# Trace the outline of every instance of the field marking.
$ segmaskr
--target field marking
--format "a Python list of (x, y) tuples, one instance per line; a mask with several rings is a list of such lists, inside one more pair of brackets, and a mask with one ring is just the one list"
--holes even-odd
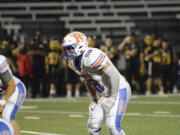
[(22, 130), (21, 133), (31, 134), (38, 135), (66, 135), (64, 134), (60, 134), (46, 133), (33, 131), (26, 131)]
[(72, 115), (87, 115), (90, 113), (86, 112), (73, 112), (59, 111), (51, 111), (47, 110), (43, 111), (29, 110), (20, 110), (20, 112), (27, 113), (35, 113), (39, 114), (37, 113), (42, 114), (59, 114)]
[(167, 102), (159, 101), (130, 101), (130, 104), (152, 104), (165, 105), (180, 105), (180, 102), (175, 102), (171, 101)]
[(85, 116), (83, 115), (75, 114), (72, 114), (68, 115), (68, 117), (75, 118), (83, 118)]
[(39, 120), (40, 118), (41, 117), (29, 116), (25, 116), (24, 119), (28, 119), (35, 120)]
[(25, 105), (21, 106), (21, 109), (37, 109), (39, 107), (37, 106), (23, 106)]
[(155, 111), (152, 113), (157, 114), (170, 114), (170, 112), (168, 111)]
[[(81, 98), (81, 100), (73, 99), (67, 100), (69, 99), (63, 98), (58, 99), (54, 98), (56, 99), (46, 99), (48, 100), (42, 99), (34, 99), (36, 100), (29, 99), (25, 101), (28, 102), (51, 102), (49, 101), (54, 102), (64, 102), (77, 103), (79, 102), (90, 103), (90, 100), (87, 98)], [(180, 102), (174, 101), (166, 101), (168, 102), (164, 101), (130, 101), (129, 104), (150, 104), (165, 105), (180, 105)], [(39, 107), (37, 106), (22, 106), (21, 109), (36, 109)], [(87, 100), (82, 100), (82, 99), (86, 99)]]
[(173, 115), (159, 114), (147, 114), (135, 113), (137, 114), (126, 113), (125, 116), (133, 116), (146, 117), (152, 117), (165, 118), (180, 118), (180, 115)]
[[(75, 98), (68, 99), (64, 97), (59, 97), (55, 98), (45, 98), (47, 99), (41, 98), (32, 99), (30, 98), (25, 100), (25, 102), (47, 102), (51, 101), (52, 102), (73, 102), (71, 103), (78, 102), (89, 102), (91, 101), (91, 97), (81, 97), (77, 99)], [(148, 98), (146, 99), (151, 98), (155, 98), (153, 97), (157, 98), (161, 98), (176, 97), (180, 97), (180, 93), (176, 94), (167, 94), (164, 96), (152, 95), (148, 97), (147, 97), (143, 95), (135, 95), (131, 96), (131, 99), (137, 99)]]
[[(19, 112), (27, 113), (31, 113), (46, 114), (64, 114), (73, 115), (71, 114), (76, 115), (87, 115), (90, 113), (86, 112), (71, 112), (57, 111), (34, 111), (22, 110)], [(135, 117), (133, 116), (146, 117), (154, 117), (165, 118), (163, 117), (168, 118), (166, 117), (171, 118), (180, 118), (180, 115), (174, 115), (170, 114), (172, 115), (168, 114), (170, 115), (166, 114), (144, 114), (140, 113), (136, 112), (138, 113), (125, 113), (125, 116), (131, 116)]]

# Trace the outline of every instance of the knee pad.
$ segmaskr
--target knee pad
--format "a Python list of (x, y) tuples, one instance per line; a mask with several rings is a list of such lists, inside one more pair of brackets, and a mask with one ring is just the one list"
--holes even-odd
[(3, 134), (1, 135), (6, 135), (4, 134), (9, 135), (14, 135), (14, 130), (11, 124), (7, 121), (3, 119), (0, 119), (0, 135)]
[(91, 135), (101, 135), (101, 128), (97, 128), (89, 124), (88, 125), (88, 131), (90, 134)]

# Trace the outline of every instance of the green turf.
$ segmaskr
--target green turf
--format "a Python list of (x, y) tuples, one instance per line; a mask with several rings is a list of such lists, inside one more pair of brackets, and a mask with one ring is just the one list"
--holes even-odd
[[(22, 105), (27, 106), (37, 106), (37, 109), (22, 109), (17, 115), (16, 119), (20, 125), (22, 130), (27, 131), (32, 131), (48, 133), (56, 133), (67, 135), (88, 135), (87, 129), (88, 113), (88, 105), (90, 101), (87, 99), (71, 100), (71, 101), (64, 99), (57, 99), (59, 101), (44, 100), (46, 101), (27, 101)], [(127, 114), (124, 118), (122, 122), (122, 127), (126, 132), (127, 135), (180, 135), (180, 97), (164, 97), (163, 98), (155, 97), (148, 98), (144, 97), (133, 98), (129, 104), (126, 112)], [(84, 114), (82, 118), (74, 118), (68, 116), (71, 114), (78, 114), (80, 113)], [(102, 135), (110, 135), (107, 130), (105, 123), (102, 128)], [(38, 120), (33, 120), (25, 119), (26, 116), (34, 116), (41, 118)], [(170, 112), (170, 114), (159, 114), (161, 115), (154, 114), (155, 110), (156, 111)], [(133, 115), (133, 116), (127, 115), (130, 113), (139, 113), (145, 116), (137, 116)], [(22, 135), (28, 135), (27, 133)], [(161, 116), (166, 115), (163, 117)]]

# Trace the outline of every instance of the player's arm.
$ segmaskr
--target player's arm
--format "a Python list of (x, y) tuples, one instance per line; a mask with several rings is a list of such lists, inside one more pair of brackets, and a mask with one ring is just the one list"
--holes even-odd
[(6, 86), (5, 94), (4, 94), (2, 99), (4, 103), (9, 99), (14, 92), (16, 88), (16, 85), (13, 78), (12, 74), (7, 70), (7, 71), (2, 74), (1, 74), (0, 78)]
[(113, 66), (110, 65), (112, 64), (108, 61), (107, 60), (104, 66), (101, 70), (103, 72), (109, 77), (111, 86), (110, 94), (110, 98), (112, 98), (114, 100), (117, 96), (117, 95), (119, 88), (119, 83), (120, 79), (118, 70)]
[(97, 103), (97, 99), (96, 92), (94, 88), (92, 86), (88, 81), (89, 80), (85, 80), (85, 83), (86, 87), (90, 93), (92, 97), (93, 101)]

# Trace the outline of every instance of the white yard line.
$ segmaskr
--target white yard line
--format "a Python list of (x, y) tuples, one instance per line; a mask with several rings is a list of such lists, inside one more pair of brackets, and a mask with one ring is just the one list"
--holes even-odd
[(144, 114), (138, 113), (134, 114), (133, 112), (133, 114), (129, 113), (124, 114), (127, 116), (133, 116), (146, 117), (152, 117), (165, 118), (180, 118), (180, 115), (173, 115), (159, 114)]
[(87, 115), (90, 113), (86, 112), (72, 112), (58, 111), (51, 111), (47, 110), (43, 111), (29, 110), (20, 110), (20, 112), (27, 113), (33, 113), (46, 114), (62, 114), (73, 115), (77, 114), (75, 115)]
[(155, 111), (152, 113), (157, 114), (170, 114), (170, 112), (168, 111)]
[(60, 134), (46, 133), (33, 131), (26, 131), (22, 130), (21, 133), (27, 134), (38, 135), (66, 135), (64, 134)]
[(23, 105), (22, 107), (21, 105), (21, 109), (37, 109), (39, 107), (37, 106), (27, 106)]
[(170, 101), (169, 102), (163, 101), (130, 101), (130, 104), (152, 104), (165, 105), (180, 105), (180, 102), (176, 102)]
[(39, 118), (41, 117), (29, 116), (25, 116), (24, 119), (37, 120), (41, 119)]
[[(89, 102), (91, 101), (91, 97), (82, 97), (75, 99), (77, 98), (74, 98), (68, 99), (64, 97), (59, 97), (55, 98), (45, 98), (47, 99), (41, 98), (34, 99), (28, 98), (24, 101), (27, 102), (50, 102), (48, 101), (55, 102)], [(152, 95), (148, 97), (146, 97), (143, 95), (134, 95), (130, 98), (135, 99), (148, 98), (146, 99), (154, 97), (156, 98), (160, 98), (175, 97), (180, 97), (180, 93), (176, 94), (167, 94), (164, 96)]]
[[(75, 115), (88, 115), (88, 112), (71, 112), (57, 111), (34, 111), (22, 110), (19, 112), (27, 113), (46, 114), (60, 114)], [(180, 118), (180, 115), (175, 115), (161, 114), (143, 114), (136, 112), (138, 113), (125, 113), (125, 116), (131, 116), (135, 117), (133, 116), (137, 117), (135, 116), (144, 117), (154, 117), (165, 118), (169, 117), (167, 118)]]

